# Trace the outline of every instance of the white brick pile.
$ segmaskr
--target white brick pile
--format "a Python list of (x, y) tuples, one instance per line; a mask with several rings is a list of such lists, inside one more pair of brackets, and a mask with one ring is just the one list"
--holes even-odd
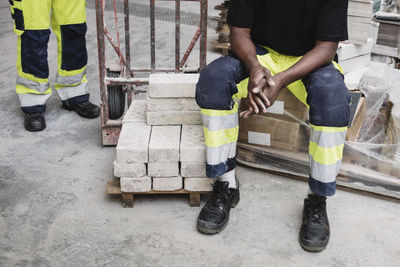
[(114, 162), (114, 175), (120, 178), (121, 192), (172, 191), (183, 189), (190, 191), (212, 191), (212, 184), (214, 180), (206, 177), (205, 169), (206, 155), (200, 110), (195, 101), (195, 88), (198, 78), (198, 74), (151, 74), (149, 80), (148, 100), (134, 100), (123, 119), (123, 125), (116, 151), (116, 158)]

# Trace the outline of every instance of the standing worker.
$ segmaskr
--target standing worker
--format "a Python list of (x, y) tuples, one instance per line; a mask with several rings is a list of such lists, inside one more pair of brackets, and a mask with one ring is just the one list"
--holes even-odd
[(47, 100), (51, 94), (51, 88), (48, 80), (49, 70), (47, 59), (47, 46), (50, 34), (50, 26), (49, 17), (51, 12), (51, 26), (57, 38), (58, 52), (57, 62), (58, 66), (55, 89), (62, 101), (63, 109), (72, 110), (82, 117), (87, 118), (99, 117), (100, 111), (99, 107), (89, 102), (88, 82), (86, 76), (87, 55), (85, 34), (87, 29), (86, 22), (85, 0), (37, 0), (33, 1), (23, 0), (9, 0), (11, 7), (11, 14), (14, 21), (14, 31), (18, 37), (17, 54), (17, 73), (16, 90), (22, 110), (25, 114), (24, 127), (30, 131), (42, 131), (46, 126), (44, 115)]
[(330, 231), (326, 208), (326, 197), (334, 195), (336, 187), (336, 177), (340, 168), (349, 117), (350, 96), (345, 84), (340, 66), (333, 61), (339, 41), (347, 40), (347, 16), (348, 0), (231, 0), (227, 18), (230, 26), (230, 41), (233, 54), (215, 60), (202, 70), (196, 89), (196, 101), (201, 108), (207, 149), (206, 176), (217, 178), (212, 195), (200, 212), (197, 222), (197, 227), (200, 232), (211, 234), (221, 232), (228, 223), (230, 209), (239, 203), (239, 184), (235, 175), (236, 159), (236, 144), (238, 136), (238, 106), (241, 98), (249, 97), (249, 109), (241, 113), (245, 118), (254, 113), (266, 112), (266, 108), (273, 104), (280, 90), (286, 86), (301, 101), (309, 107), (311, 129), (309, 149), (310, 161), (309, 191), (304, 203), (303, 219), (299, 236), (300, 245), (307, 251), (321, 251), (328, 245)]

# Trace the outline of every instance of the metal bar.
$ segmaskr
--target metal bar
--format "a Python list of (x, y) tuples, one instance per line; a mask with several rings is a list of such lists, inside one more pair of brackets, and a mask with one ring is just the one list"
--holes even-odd
[(152, 73), (156, 72), (155, 71), (155, 0), (150, 0), (150, 24), (151, 28), (150, 32), (151, 36), (151, 65)]
[(200, 22), (201, 35), (200, 44), (200, 70), (206, 66), (206, 62), (207, 62), (206, 58), (207, 46), (207, 14), (208, 0), (200, 0), (201, 11)]
[[(129, 12), (129, 0), (124, 0), (124, 9), (125, 19), (124, 17), (125, 25), (125, 47), (126, 65), (126, 69), (125, 74), (128, 79), (132, 77), (134, 77), (134, 73), (131, 71), (130, 62), (130, 33)], [(132, 99), (132, 86), (128, 85), (126, 86), (128, 107), (131, 105)]]
[(100, 103), (101, 115), (101, 122), (103, 128), (107, 122), (108, 116), (108, 111), (106, 86), (104, 81), (106, 76), (105, 59), (105, 51), (104, 28), (104, 0), (95, 0), (96, 8), (96, 14), (97, 36), (98, 53), (99, 69), (100, 95), (101, 99)]
[(180, 0), (176, 0), (175, 5), (175, 72), (178, 73), (180, 69), (179, 66), (180, 68), (179, 60), (180, 62)]
[(139, 84), (147, 84), (149, 83), (149, 79), (147, 78), (122, 78), (124, 77), (112, 78), (108, 77), (106, 78), (105, 79), (105, 84), (108, 85), (120, 85)]
[[(104, 34), (108, 40), (111, 45), (112, 46), (119, 57), (124, 66), (126, 66), (126, 62), (125, 57), (124, 57), (120, 48), (116, 43), (114, 39), (112, 37), (109, 31), (107, 26), (103, 23), (104, 27), (103, 25), (104, 30)], [(101, 0), (103, 1), (105, 0)]]
[(191, 52), (199, 38), (199, 37), (201, 34), (200, 28), (199, 26), (194, 36), (185, 53), (179, 65), (180, 68), (182, 68), (186, 62)]

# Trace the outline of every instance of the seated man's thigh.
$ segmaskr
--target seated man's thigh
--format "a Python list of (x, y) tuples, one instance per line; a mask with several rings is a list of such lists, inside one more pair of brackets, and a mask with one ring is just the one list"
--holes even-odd
[(238, 90), (236, 85), (241, 81), (247, 77), (247, 73), (244, 68), (244, 67), (240, 61), (232, 56), (228, 55), (228, 56), (218, 58), (205, 67), (200, 73), (199, 81), (196, 86), (196, 100), (198, 105), (203, 109), (226, 110), (232, 110), (234, 103), (232, 96), (239, 91)]
[(310, 120), (311, 124), (319, 126), (344, 127), (348, 125), (350, 110), (350, 95), (347, 88), (344, 83), (344, 76), (336, 69), (332, 63), (328, 65), (320, 68), (315, 71), (303, 79), (308, 94), (307, 97), (307, 102), (310, 107)]

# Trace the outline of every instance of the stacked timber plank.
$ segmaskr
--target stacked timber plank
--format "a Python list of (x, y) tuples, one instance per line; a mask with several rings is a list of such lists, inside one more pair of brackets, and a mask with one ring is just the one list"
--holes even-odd
[(116, 151), (116, 159), (114, 163), (114, 175), (120, 178), (121, 191), (129, 193), (159, 191), (164, 192), (182, 190), (189, 192), (203, 192), (212, 191), (212, 179), (205, 177), (205, 148), (200, 109), (195, 102), (195, 85), (198, 79), (198, 74), (152, 74), (149, 78), (149, 88), (147, 100), (134, 100), (124, 118), (121, 132)]

